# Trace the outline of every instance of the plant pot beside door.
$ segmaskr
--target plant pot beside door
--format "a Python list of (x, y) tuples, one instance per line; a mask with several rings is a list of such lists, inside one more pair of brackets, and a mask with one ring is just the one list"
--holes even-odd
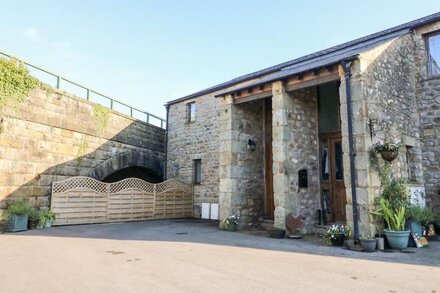
[(340, 247), (344, 245), (345, 238), (346, 238), (344, 234), (335, 234), (333, 238), (330, 239), (331, 241), (332, 246), (340, 246)]
[(381, 198), (379, 202), (380, 207), (380, 211), (388, 227), (384, 229), (384, 233), (386, 237), (388, 243), (392, 249), (400, 250), (407, 247), (410, 233), (410, 230), (405, 230), (405, 221), (406, 223), (405, 214), (406, 209), (404, 205), (393, 207), (389, 201), (383, 198)]
[(386, 237), (389, 244), (392, 249), (400, 250), (406, 248), (407, 249), (410, 232), (410, 230), (402, 231), (396, 231), (385, 228), (384, 231)]
[(364, 251), (368, 252), (372, 252), (376, 250), (376, 246), (377, 242), (375, 238), (371, 237), (361, 237), (360, 240), (361, 245)]

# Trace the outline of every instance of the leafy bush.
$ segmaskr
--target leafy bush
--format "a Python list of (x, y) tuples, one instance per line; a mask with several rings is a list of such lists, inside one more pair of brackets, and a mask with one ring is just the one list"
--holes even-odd
[(55, 220), (55, 213), (49, 209), (47, 209), (40, 212), (40, 224), (41, 222), (44, 226), (48, 221), (52, 221)]
[(403, 180), (399, 179), (391, 178), (388, 183), (384, 185), (380, 197), (388, 201), (392, 209), (397, 210), (402, 206), (406, 208), (410, 207), (410, 193)]
[(407, 210), (407, 218), (421, 223), (421, 224), (425, 226), (432, 223), (435, 223), (437, 218), (436, 214), (431, 207), (424, 207), (411, 205)]
[(30, 91), (34, 89), (38, 86), (39, 82), (38, 80), (30, 75), (28, 70), (24, 64), (14, 59), (10, 59), (0, 58), (0, 111), (4, 106), (8, 106), (10, 105), (16, 107), (25, 100)]
[(29, 218), (32, 219), (40, 219), (41, 215), (41, 212), (40, 211), (35, 209), (31, 209), (31, 211), (29, 213)]
[(381, 215), (386, 223), (389, 229), (395, 231), (405, 231), (405, 226), (406, 218), (405, 216), (406, 208), (404, 205), (398, 206), (392, 206), (389, 200), (382, 197), (379, 201), (380, 208), (374, 213)]
[(3, 214), (4, 218), (7, 219), (13, 215), (25, 215), (30, 213), (32, 209), (32, 207), (27, 201), (25, 198), (20, 198), (15, 200), (14, 200), (7, 203), (6, 206), (5, 212)]

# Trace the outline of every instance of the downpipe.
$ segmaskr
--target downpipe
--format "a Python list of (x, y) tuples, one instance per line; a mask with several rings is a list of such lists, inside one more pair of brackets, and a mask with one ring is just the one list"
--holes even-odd
[(164, 161), (163, 180), (164, 181), (168, 180), (167, 179), (167, 169), (168, 151), (168, 140), (169, 122), (168, 124), (169, 118), (169, 111), (170, 105), (167, 104), (165, 105), (166, 109), (166, 123), (165, 136), (165, 140)]
[(351, 81), (351, 69), (352, 61), (343, 61), (342, 66), (344, 73), (346, 91), (347, 105), (348, 134), (349, 147), (350, 169), (352, 201), (353, 209), (353, 236), (356, 242), (359, 238), (359, 218), (358, 209), (356, 188), (357, 184), (356, 181), (355, 160), (356, 154), (354, 148), (353, 125), (353, 109), (352, 104)]

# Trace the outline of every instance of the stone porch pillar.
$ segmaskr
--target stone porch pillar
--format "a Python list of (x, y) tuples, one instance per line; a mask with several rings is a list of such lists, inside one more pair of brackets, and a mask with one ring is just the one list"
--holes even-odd
[(221, 103), (220, 126), (219, 164), (219, 179), (220, 177), (219, 192), (220, 220), (224, 219), (238, 211), (233, 208), (239, 205), (240, 195), (240, 173), (237, 169), (239, 152), (240, 151), (238, 137), (239, 132), (237, 128), (239, 124), (240, 118), (233, 103), (233, 99), (231, 95), (227, 95), (226, 97), (222, 98)]
[[(369, 149), (372, 143), (369, 135), (368, 122), (368, 113), (366, 100), (362, 85), (362, 64), (358, 61), (354, 61), (351, 67), (351, 94), (353, 110), (353, 138), (355, 157), (356, 190), (357, 200), (357, 211), (359, 219), (359, 231), (360, 235), (365, 235), (374, 234), (375, 229), (370, 212), (373, 210), (374, 199), (380, 188), (380, 181), (377, 172), (375, 172), (370, 159)], [(346, 211), (347, 223), (352, 229), (354, 224), (353, 211), (353, 205), (351, 183), (349, 146), (347, 116), (347, 104), (346, 81), (342, 67), (339, 72), (341, 82), (339, 91), (340, 97), (340, 107), (343, 154), (344, 182), (346, 187), (346, 196), (347, 202)]]
[(294, 108), (294, 101), (285, 91), (282, 81), (277, 81), (272, 84), (272, 107), (273, 113), (272, 124), (273, 140), (272, 144), (273, 150), (273, 184), (275, 212), (274, 213), (274, 226), (278, 228), (285, 229), (285, 216), (292, 212), (295, 216), (298, 205), (298, 200), (294, 193), (289, 191), (289, 187), (288, 160), (287, 146), (291, 139), (292, 131), (288, 124), (288, 118), (292, 115)]

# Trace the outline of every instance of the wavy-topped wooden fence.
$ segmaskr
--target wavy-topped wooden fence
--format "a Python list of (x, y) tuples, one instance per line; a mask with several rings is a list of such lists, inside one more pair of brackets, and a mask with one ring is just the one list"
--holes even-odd
[(135, 178), (130, 178), (114, 183), (104, 183), (89, 177), (80, 176), (52, 183), (51, 208), (57, 216), (54, 225), (63, 225), (131, 221), (159, 219), (185, 218), (193, 216), (193, 191), (192, 186), (179, 180), (169, 180), (158, 184), (154, 184)]

